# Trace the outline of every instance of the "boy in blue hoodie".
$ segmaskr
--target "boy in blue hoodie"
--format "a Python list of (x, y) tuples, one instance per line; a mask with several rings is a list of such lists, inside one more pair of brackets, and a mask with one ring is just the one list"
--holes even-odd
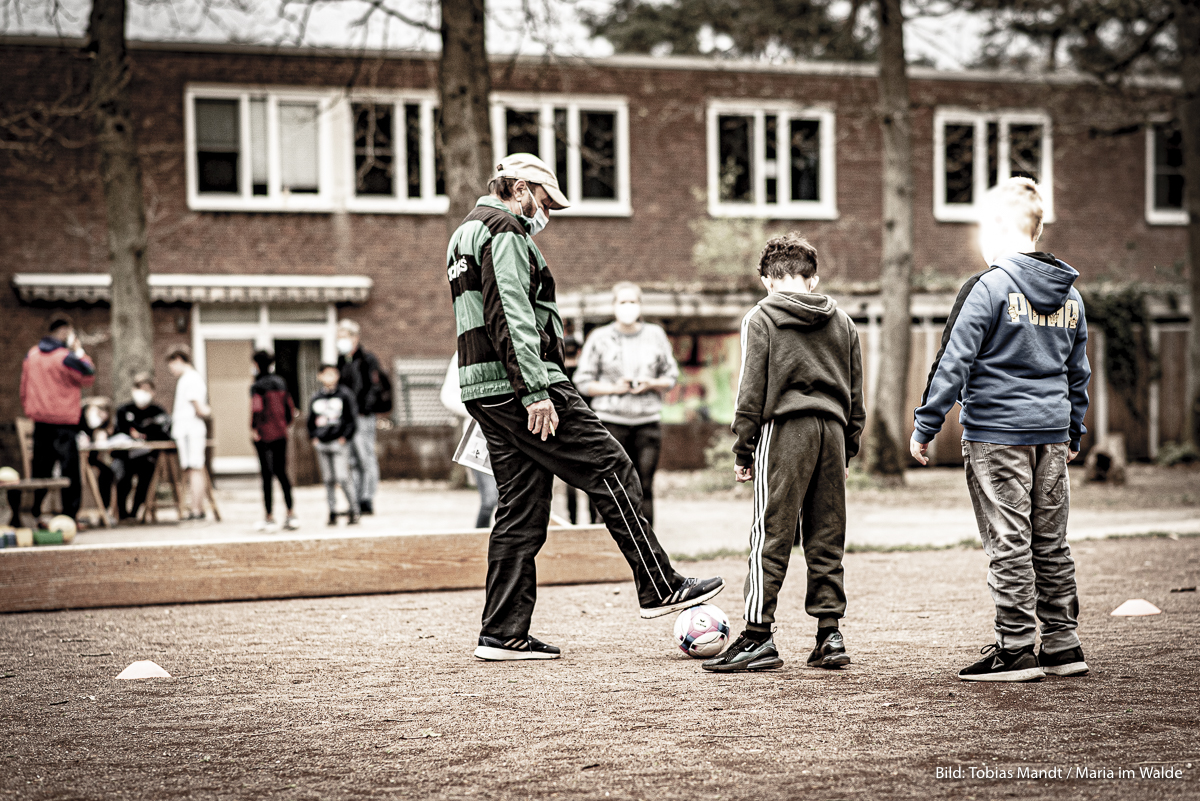
[[(948, 320), (915, 421), (910, 450), (916, 460), (927, 465), (927, 449), (955, 401), (961, 403), (962, 446), (967, 482), (984, 548), (990, 560), (988, 583), (996, 607), (995, 642), (980, 650), (984, 657), (958, 674), (965, 681), (1038, 681), (1046, 675), (1080, 675), (1088, 671), (1076, 630), (1078, 610), (1074, 565), (1066, 540), (1069, 499), (1067, 464), (1079, 454), (1091, 372), (1086, 354), (1087, 333), (1082, 298), (1073, 285), (1079, 274), (1071, 266), (1035, 246), (1042, 233), (1043, 200), (1035, 181), (1014, 177), (1001, 182), (985, 196), (979, 246), (990, 268), (971, 277), (961, 289)], [(1038, 620), (1041, 624), (1041, 651), (1034, 655)]]

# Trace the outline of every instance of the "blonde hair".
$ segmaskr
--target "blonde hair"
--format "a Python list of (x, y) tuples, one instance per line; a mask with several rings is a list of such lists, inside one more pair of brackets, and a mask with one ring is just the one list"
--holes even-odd
[(642, 290), (636, 283), (629, 281), (622, 281), (615, 284), (612, 288), (612, 293), (615, 301), (619, 291), (633, 289), (637, 294), (638, 302), (641, 302), (642, 298)]
[(985, 221), (994, 217), (1002, 224), (1030, 237), (1035, 242), (1039, 240), (1043, 232), (1044, 203), (1038, 184), (1030, 178), (1013, 176), (1000, 182), (986, 193), (984, 198), (985, 206)]

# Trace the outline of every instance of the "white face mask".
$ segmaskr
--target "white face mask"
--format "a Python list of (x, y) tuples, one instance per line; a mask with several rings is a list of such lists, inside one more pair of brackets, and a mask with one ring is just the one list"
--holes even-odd
[(98, 410), (92, 407), (86, 411), (85, 416), (86, 423), (89, 428), (94, 430), (103, 427), (106, 421), (104, 415)]
[(530, 235), (535, 236), (545, 229), (549, 222), (549, 217), (539, 205), (533, 217), (530, 221)]
[(343, 355), (349, 355), (353, 348), (353, 341), (348, 338), (338, 338), (336, 342), (336, 346), (339, 353)]
[(132, 390), (132, 399), (134, 403), (138, 408), (143, 409), (147, 408), (150, 404), (152, 400), (152, 393), (148, 391), (139, 389)]
[(639, 320), (641, 312), (641, 306), (637, 303), (617, 303), (615, 309), (615, 316), (618, 322), (624, 325), (631, 325)]

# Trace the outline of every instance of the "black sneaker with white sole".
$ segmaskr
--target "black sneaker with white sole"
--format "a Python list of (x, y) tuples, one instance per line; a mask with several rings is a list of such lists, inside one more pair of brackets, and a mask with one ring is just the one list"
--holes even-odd
[(1033, 645), (1013, 650), (1003, 650), (997, 642), (983, 647), (980, 651), (984, 658), (959, 672), (958, 679), (965, 681), (996, 682), (1018, 682), (1039, 681), (1046, 676), (1035, 655)]
[(838, 669), (849, 665), (851, 660), (845, 649), (843, 637), (838, 629), (828, 628), (818, 630), (816, 646), (810, 655), (807, 662), (809, 666), (827, 669)]
[(751, 638), (744, 632), (721, 656), (702, 662), (702, 668), (708, 672), (723, 672), (757, 671), (780, 668), (784, 662), (779, 656), (771, 635), (767, 635), (765, 640)]
[(478, 645), (474, 652), (476, 658), (486, 661), (503, 661), (556, 659), (561, 656), (560, 648), (542, 642), (531, 636), (509, 638), (505, 640), (481, 635), (478, 640)]
[(666, 598), (656, 605), (640, 607), (640, 618), (647, 619), (655, 618), (677, 612), (705, 602), (719, 594), (725, 585), (723, 578), (719, 577), (706, 579), (686, 578), (682, 584)]
[(1059, 676), (1069, 676), (1082, 675), (1089, 672), (1089, 668), (1085, 660), (1081, 647), (1077, 647), (1068, 650), (1051, 653), (1047, 653), (1043, 648), (1038, 655), (1038, 662), (1045, 674)]

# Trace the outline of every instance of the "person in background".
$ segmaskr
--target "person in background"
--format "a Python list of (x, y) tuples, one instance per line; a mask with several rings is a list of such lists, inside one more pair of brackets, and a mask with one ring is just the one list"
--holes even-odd
[(594, 411), (632, 460), (642, 486), (642, 513), (652, 526), (654, 521), (653, 496), (653, 480), (658, 464), (662, 441), (661, 422), (662, 396), (674, 386), (679, 373), (669, 340), (661, 326), (641, 321), (641, 290), (635, 283), (621, 282), (613, 287), (615, 322), (594, 330), (585, 342), (574, 377), (575, 384), (583, 395), (590, 396)]
[[(117, 408), (115, 415), (115, 433), (139, 441), (165, 441), (170, 439), (171, 420), (165, 409), (153, 402), (155, 386), (153, 378), (148, 372), (135, 375), (131, 400)], [(112, 468), (116, 484), (117, 513), (119, 521), (135, 519), (146, 500), (158, 458), (158, 451), (145, 449), (112, 452)], [(128, 508), (128, 499), (135, 477), (137, 481), (132, 508)]]
[(357, 492), (350, 475), (349, 460), (350, 444), (355, 434), (358, 417), (354, 396), (344, 385), (338, 384), (342, 373), (335, 364), (321, 364), (317, 374), (322, 387), (312, 396), (307, 424), (310, 439), (317, 455), (320, 471), (326, 488), (329, 507), (328, 525), (332, 526), (337, 524), (337, 504), (336, 489), (340, 484), (349, 504), (348, 525), (359, 523), (360, 510)]
[[(112, 401), (104, 397), (90, 397), (83, 402), (79, 424), (79, 446), (84, 447), (92, 445), (103, 446), (112, 431)], [(114, 480), (114, 471), (110, 465), (112, 454), (94, 450), (89, 452), (87, 462), (90, 468), (95, 468), (100, 497), (105, 509), (111, 505)]]
[(260, 349), (253, 356), (256, 379), (251, 388), (251, 430), (260, 465), (264, 499), (265, 519), (255, 527), (260, 531), (277, 529), (273, 514), (273, 477), (278, 478), (287, 510), (283, 528), (290, 530), (298, 529), (298, 521), (294, 514), (291, 484), (287, 474), (287, 458), (288, 428), (295, 416), (295, 408), (285, 380), (272, 372), (274, 355)]
[[(564, 356), (564, 371), (568, 379), (572, 379), (578, 365), (582, 342), (581, 333), (577, 332), (573, 320), (565, 320), (564, 325), (563, 350)], [(579, 490), (568, 484), (566, 488), (566, 494), (568, 517), (572, 525), (579, 523), (579, 505), (578, 500)], [(593, 523), (597, 519), (591, 513), (589, 504), (588, 522)]]
[(207, 389), (203, 379), (192, 363), (190, 348), (180, 346), (171, 351), (167, 358), (168, 369), (177, 380), (172, 417), (171, 435), (176, 444), (180, 467), (186, 477), (191, 497), (191, 510), (186, 520), (204, 521), (203, 504), (207, 489), (207, 478), (205, 474), (205, 454), (207, 438), (207, 427), (205, 421), (212, 413), (207, 401)]
[[(61, 465), (61, 475), (69, 480), (69, 486), (61, 491), (63, 514), (73, 519), (77, 516), (81, 498), (81, 489), (77, 438), (80, 416), (82, 388), (91, 387), (95, 380), (95, 366), (86, 354), (69, 318), (59, 315), (50, 321), (47, 335), (27, 353), (22, 366), (20, 397), (25, 415), (34, 421), (31, 478), (51, 478), (55, 464)], [(35, 521), (40, 517), (46, 491), (42, 489), (34, 492), (32, 512)], [(16, 526), (17, 511), (14, 507), (13, 518)]]
[[(498, 487), (493, 475), (471, 468), (480, 496), (480, 504), (475, 525), (476, 528), (491, 528), (493, 516), (498, 502)], [(440, 394), (440, 400), (447, 409), (462, 418), (465, 427), (470, 414), (461, 399), (461, 389), (458, 377), (458, 356), (457, 351), (450, 361)], [(574, 492), (569, 486), (567, 492)]]
[(357, 496), (357, 502), (362, 514), (374, 514), (373, 503), (379, 480), (379, 471), (376, 449), (376, 413), (388, 413), (391, 408), (381, 367), (376, 357), (360, 347), (360, 325), (352, 320), (344, 319), (339, 322), (336, 342), (339, 355), (337, 364), (340, 374), (340, 383), (348, 389), (355, 399), (358, 417), (350, 450), (350, 466)]

